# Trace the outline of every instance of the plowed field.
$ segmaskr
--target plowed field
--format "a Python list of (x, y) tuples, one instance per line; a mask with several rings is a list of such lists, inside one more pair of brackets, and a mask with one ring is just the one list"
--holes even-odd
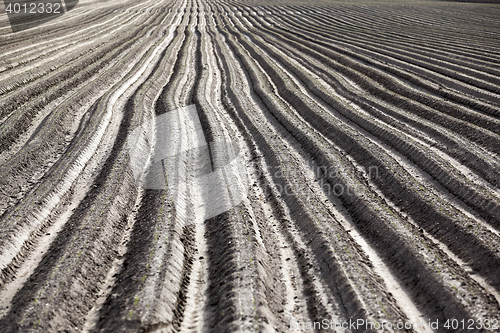
[(411, 332), (500, 331), (500, 4), (431, 1), (235, 0), (81, 0), (70, 12), (26, 30), (10, 25), (2, 4), (0, 24), (0, 332)]

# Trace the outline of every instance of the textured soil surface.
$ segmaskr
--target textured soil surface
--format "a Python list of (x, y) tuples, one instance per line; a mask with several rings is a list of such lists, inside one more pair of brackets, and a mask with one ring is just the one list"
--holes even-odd
[(411, 332), (500, 331), (500, 7), (499, 3), (437, 1), (231, 0), (81, 0), (70, 12), (26, 30), (10, 26), (2, 3), (0, 19), (0, 332)]

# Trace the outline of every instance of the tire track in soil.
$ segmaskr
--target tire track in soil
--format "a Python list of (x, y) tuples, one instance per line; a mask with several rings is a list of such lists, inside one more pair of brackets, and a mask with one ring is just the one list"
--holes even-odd
[[(187, 34), (183, 40), (179, 40), (183, 44), (173, 65), (173, 73), (155, 102), (155, 115), (167, 115), (178, 119), (173, 123), (167, 123), (180, 133), (180, 139), (175, 151), (168, 155), (176, 157), (173, 161), (163, 160), (163, 169), (169, 182), (187, 182), (187, 186), (178, 189), (178, 193), (172, 193), (171, 189), (159, 190), (145, 189), (145, 197), (140, 205), (138, 218), (135, 224), (124, 269), (119, 275), (116, 289), (105, 303), (99, 324), (100, 329), (104, 331), (122, 329), (114, 326), (117, 318), (108, 318), (105, 314), (119, 307), (122, 318), (126, 316), (127, 327), (146, 331), (182, 329), (185, 322), (193, 319), (196, 315), (194, 309), (198, 301), (193, 297), (203, 297), (203, 278), (206, 263), (198, 257), (203, 257), (202, 224), (193, 222), (193, 207), (197, 203), (191, 201), (196, 190), (193, 186), (192, 179), (193, 168), (198, 168), (190, 162), (197, 160), (197, 152), (188, 148), (199, 146), (195, 141), (191, 142), (196, 126), (187, 125), (191, 122), (186, 109), (178, 109), (182, 105), (188, 105), (192, 94), (194, 79), (187, 76), (194, 63), (189, 60), (192, 48), (192, 44), (197, 43), (196, 35), (191, 32), (197, 21), (196, 14), (192, 1), (186, 12), (191, 13), (189, 22), (185, 27)], [(141, 254), (151, 258), (146, 267), (135, 262), (143, 260)], [(142, 279), (142, 283), (137, 283), (132, 276), (146, 272)], [(200, 284), (201, 290), (197, 292), (193, 284)], [(165, 284), (165, 280), (168, 276), (170, 286)], [(130, 281), (124, 289), (124, 281)], [(165, 129), (158, 127), (157, 132)], [(150, 238), (154, 233), (154, 240)], [(175, 195), (177, 200), (172, 201)], [(184, 318), (186, 311), (188, 317)]]

